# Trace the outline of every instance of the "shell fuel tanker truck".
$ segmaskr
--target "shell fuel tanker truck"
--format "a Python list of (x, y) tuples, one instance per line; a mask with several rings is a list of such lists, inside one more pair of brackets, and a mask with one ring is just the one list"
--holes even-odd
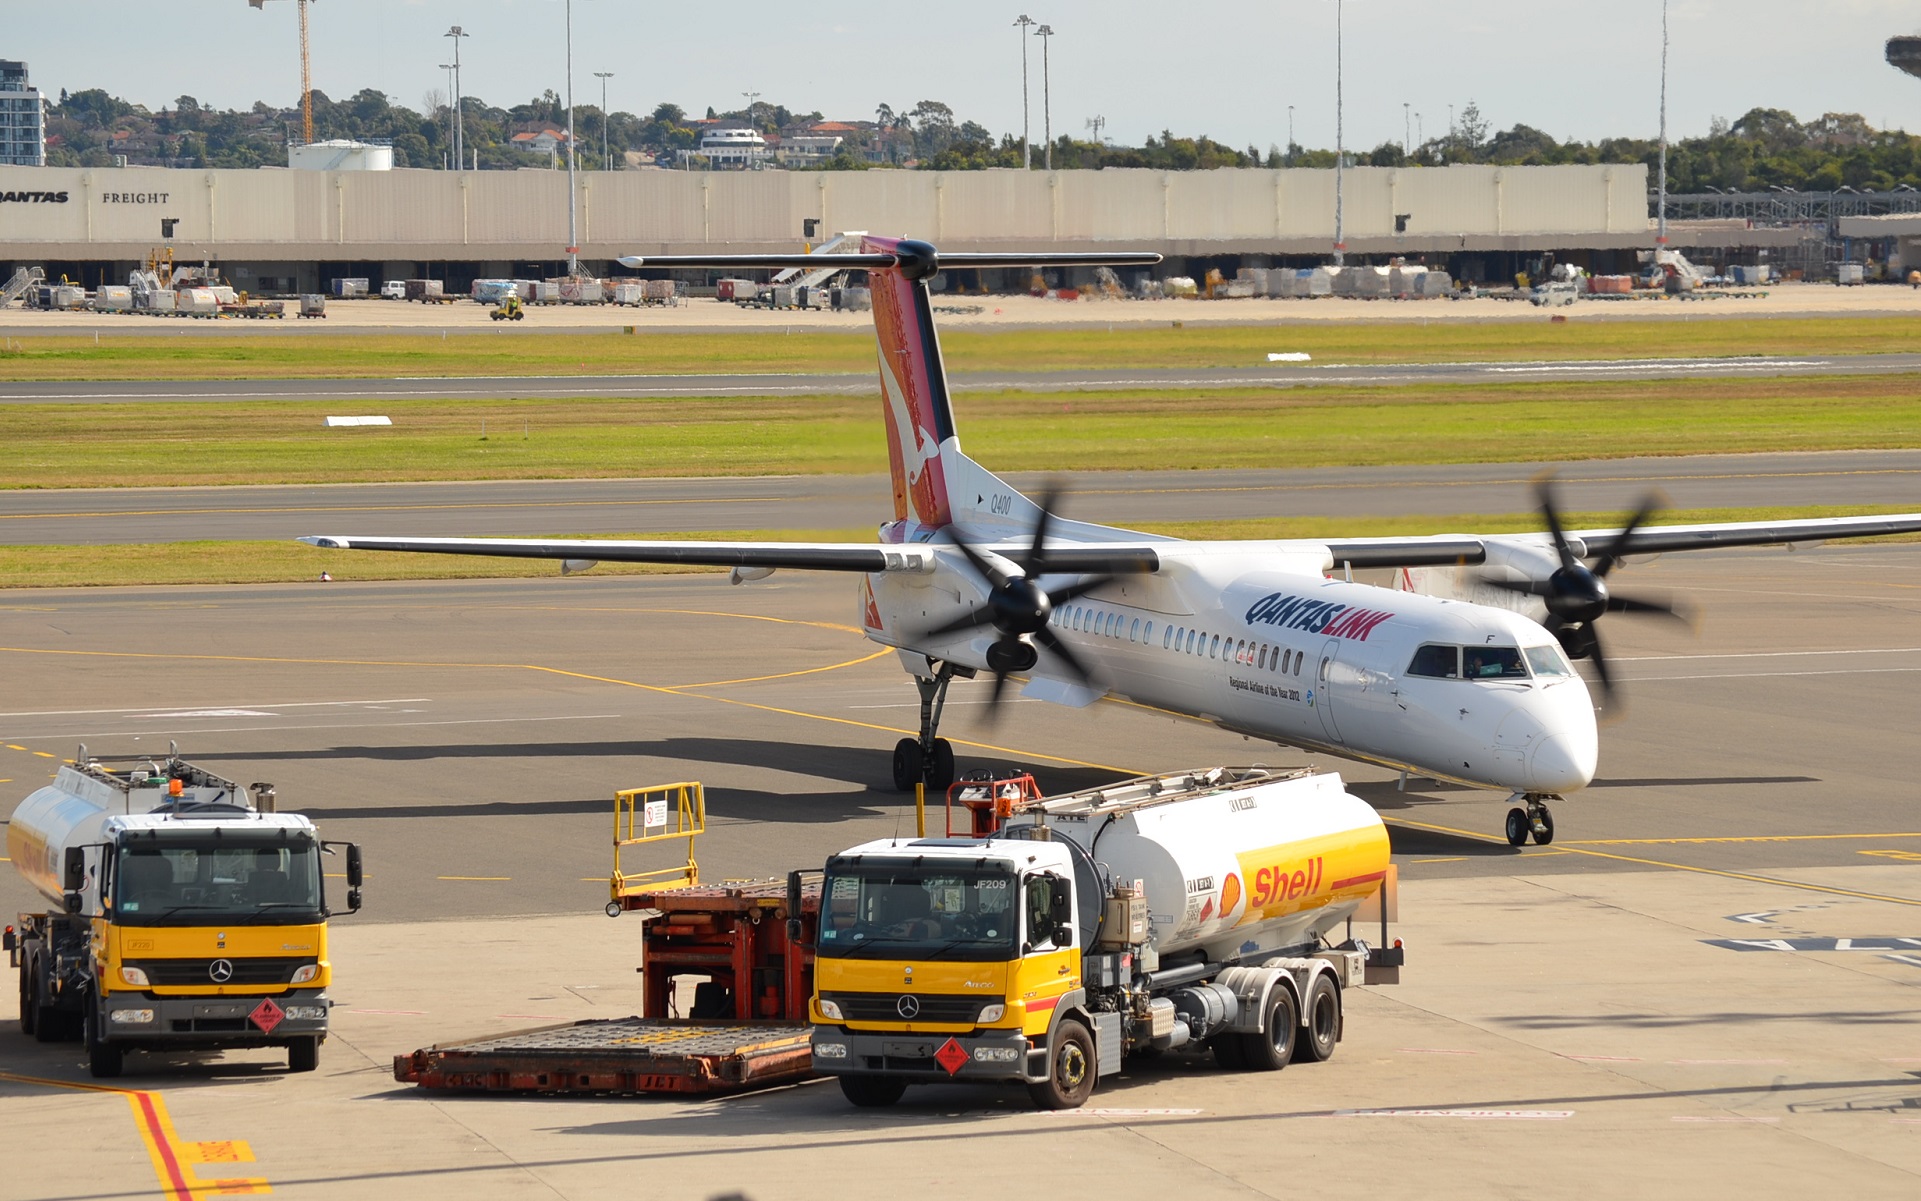
[[(1389, 841), (1380, 818), (1333, 774), (1217, 770), (1145, 778), (1049, 799), (1011, 794), (976, 805), (967, 836), (869, 842), (830, 858), (821, 883), (811, 1022), (812, 1068), (836, 1077), (847, 1098), (860, 1107), (890, 1106), (913, 1083), (967, 1081), (1024, 1084), (1040, 1108), (1076, 1108), (1130, 1055), (1204, 1049), (1226, 1069), (1270, 1070), (1331, 1057), (1342, 1035), (1344, 994), (1373, 968), (1398, 972), (1402, 949), (1328, 940), (1390, 876)], [(800, 913), (801, 872), (790, 875), (788, 913)]]
[(53, 907), (21, 915), (5, 932), (5, 949), (19, 974), (21, 1028), (44, 1042), (83, 1037), (92, 1076), (119, 1076), (126, 1051), (284, 1047), (292, 1071), (312, 1071), (328, 1029), (331, 1000), (322, 855), (344, 845), (348, 911), (360, 906), (361, 864), (358, 846), (324, 843), (306, 816), (274, 812), (273, 788), (257, 783), (251, 793), (176, 757), (117, 770), (90, 759), (83, 746), (73, 763), (19, 805), (8, 828), (7, 847), (14, 866)]

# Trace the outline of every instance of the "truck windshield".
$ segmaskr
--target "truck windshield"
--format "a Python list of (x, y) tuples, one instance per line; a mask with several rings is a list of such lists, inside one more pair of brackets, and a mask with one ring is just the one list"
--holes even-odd
[(996, 961), (1012, 958), (1018, 920), (1017, 891), (1011, 874), (987, 871), (931, 871), (924, 867), (892, 869), (876, 867), (837, 872), (825, 881), (817, 954), (822, 957), (849, 957)]
[(319, 851), (313, 843), (248, 843), (228, 838), (219, 842), (144, 842), (122, 845), (117, 861), (114, 886), (116, 923), (127, 925), (198, 925), (214, 922), (237, 924), (303, 923), (320, 920)]

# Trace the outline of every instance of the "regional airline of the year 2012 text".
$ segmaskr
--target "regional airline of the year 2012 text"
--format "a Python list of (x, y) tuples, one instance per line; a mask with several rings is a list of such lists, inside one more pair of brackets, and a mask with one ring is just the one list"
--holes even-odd
[[(1569, 658), (1592, 658), (1603, 688), (1611, 683), (1595, 623), (1609, 612), (1675, 613), (1666, 603), (1611, 594), (1607, 577), (1625, 555), (1867, 536), (1921, 530), (1921, 514), (1717, 525), (1647, 526), (1648, 505), (1617, 530), (1564, 531), (1549, 501), (1543, 534), (1321, 540), (1189, 541), (1062, 519), (964, 455), (956, 431), (926, 283), (939, 269), (1149, 264), (1159, 255), (1127, 253), (941, 253), (925, 242), (867, 236), (856, 253), (833, 259), (869, 274), (892, 477), (894, 514), (875, 544), (312, 536), (301, 540), (330, 548), (731, 566), (736, 583), (786, 568), (859, 573), (861, 626), (872, 641), (895, 648), (920, 693), (920, 733), (895, 747), (895, 786), (946, 785), (954, 776), (953, 748), (937, 732), (949, 680), (991, 671), (995, 701), (1011, 674), (1024, 677), (1023, 697), (1082, 707), (1108, 694), (1267, 740), (1514, 795), (1506, 835), (1516, 844), (1553, 838), (1549, 801), (1586, 786), (1595, 774), (1598, 746), (1594, 699)], [(823, 259), (805, 255), (701, 255), (623, 259), (629, 266), (732, 269), (820, 266)], [(1395, 589), (1351, 581), (1353, 568), (1395, 568)]]

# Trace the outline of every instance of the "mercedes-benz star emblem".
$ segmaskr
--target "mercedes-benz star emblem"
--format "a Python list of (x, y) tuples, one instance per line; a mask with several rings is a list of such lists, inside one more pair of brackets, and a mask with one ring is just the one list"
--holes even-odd
[(899, 998), (896, 1007), (897, 1011), (902, 1018), (911, 1020), (919, 1014), (921, 1008), (920, 1003), (914, 995), (904, 995)]
[(211, 980), (217, 984), (225, 984), (233, 978), (234, 968), (230, 960), (222, 958), (214, 960), (209, 964), (208, 973)]

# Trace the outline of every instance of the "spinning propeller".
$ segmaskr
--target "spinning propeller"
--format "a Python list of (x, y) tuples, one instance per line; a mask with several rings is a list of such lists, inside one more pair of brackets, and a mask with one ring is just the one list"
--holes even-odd
[[(1079, 547), (1071, 567), (1049, 564), (1045, 542), (1058, 500), (1058, 489), (1050, 488), (1039, 503), (1040, 511), (1027, 552), (1015, 560), (976, 547), (949, 529), (954, 544), (990, 589), (985, 603), (959, 618), (921, 633), (923, 641), (991, 625), (1000, 636), (986, 651), (987, 666), (996, 673), (989, 705), (998, 706), (1009, 674), (1031, 670), (1038, 663), (1040, 646), (1054, 654), (1083, 684), (1092, 682), (1092, 673), (1079, 657), (1053, 634), (1048, 622), (1055, 607), (1089, 593), (1123, 574), (1149, 570), (1136, 552), (1106, 560), (1091, 558)], [(1048, 589), (1036, 582), (1045, 575), (1071, 573), (1084, 576), (1077, 583)]]
[(1515, 581), (1484, 576), (1478, 582), (1492, 588), (1538, 597), (1544, 601), (1548, 612), (1542, 622), (1572, 659), (1592, 658), (1605, 701), (1614, 695), (1613, 679), (1595, 623), (1609, 612), (1655, 615), (1686, 623), (1692, 620), (1689, 610), (1664, 599), (1628, 597), (1612, 593), (1606, 582), (1608, 575), (1628, 556), (1635, 553), (1635, 533), (1658, 508), (1658, 496), (1651, 493), (1606, 546), (1594, 551), (1595, 563), (1590, 567), (1572, 552), (1552, 493), (1550, 475), (1537, 480), (1537, 495), (1561, 565), (1544, 580)]

